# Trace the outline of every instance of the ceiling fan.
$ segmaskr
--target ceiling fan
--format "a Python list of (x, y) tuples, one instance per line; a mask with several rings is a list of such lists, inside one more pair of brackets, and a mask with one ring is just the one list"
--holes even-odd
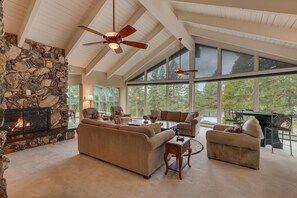
[(105, 34), (103, 34), (97, 31), (82, 25), (77, 26), (85, 30), (101, 36), (105, 39), (105, 41), (101, 41), (88, 43), (82, 44), (85, 46), (100, 44), (105, 44), (107, 43), (109, 47), (115, 51), (118, 54), (123, 52), (122, 47), (121, 49), (120, 44), (124, 44), (130, 46), (138, 48), (145, 49), (149, 46), (148, 45), (143, 43), (133, 41), (129, 41), (123, 40), (122, 39), (136, 32), (136, 29), (129, 25), (128, 25), (118, 32), (115, 32), (115, 0), (113, 0), (113, 31)]
[(185, 70), (181, 68), (181, 42), (182, 38), (179, 38), (179, 43), (180, 41), (179, 46), (180, 50), (179, 51), (179, 68), (176, 69), (175, 72), (178, 76), (182, 76), (183, 74), (185, 75), (189, 75), (191, 71), (192, 72), (198, 72), (198, 70)]

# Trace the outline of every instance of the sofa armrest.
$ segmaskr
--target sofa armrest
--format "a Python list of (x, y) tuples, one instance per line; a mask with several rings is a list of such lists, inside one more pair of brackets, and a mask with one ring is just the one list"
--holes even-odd
[(223, 131), (227, 128), (232, 126), (226, 125), (221, 125), (217, 124), (219, 125), (214, 125), (213, 130), (222, 131)]
[(192, 135), (193, 136), (195, 137), (198, 132), (199, 134), (200, 127), (200, 123), (201, 117), (197, 117), (195, 118), (191, 121), (191, 125)]
[(253, 137), (243, 133), (233, 133), (221, 131), (214, 130), (210, 130), (206, 132), (206, 138), (208, 142), (218, 143), (219, 144), (233, 146), (241, 148), (245, 148), (253, 150), (259, 150), (260, 148), (260, 139), (258, 138)]
[(159, 147), (167, 141), (174, 137), (175, 136), (175, 132), (172, 130), (165, 130), (167, 131), (163, 131), (155, 135), (148, 140), (149, 145), (149, 149), (150, 151), (155, 149)]

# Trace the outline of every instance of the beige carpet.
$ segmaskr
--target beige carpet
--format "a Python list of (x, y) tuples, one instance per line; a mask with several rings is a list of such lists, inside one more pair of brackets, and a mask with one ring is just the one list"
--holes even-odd
[[(260, 170), (255, 170), (227, 163), (214, 160), (209, 160), (206, 155), (206, 148), (199, 154), (192, 156), (191, 160), (192, 168), (186, 167), (183, 171), (183, 181), (178, 180), (177, 173), (170, 171), (166, 177), (164, 174), (165, 167), (163, 166), (153, 174), (148, 181), (141, 176), (99, 160), (83, 155), (79, 155), (77, 149), (77, 139), (70, 140), (6, 155), (11, 161), (9, 168), (5, 173), (7, 180), (9, 198), (34, 198), (38, 197), (55, 198), (74, 198), (78, 197), (83, 198), (106, 197), (173, 197), (224, 197), (233, 198), (250, 197), (254, 198), (259, 197), (263, 198), (286, 197), (297, 198), (297, 158), (289, 156), (289, 151), (277, 149), (273, 155), (270, 148), (262, 148)], [(205, 145), (205, 129), (196, 138)], [(295, 155), (297, 156), (297, 149), (295, 146)]]

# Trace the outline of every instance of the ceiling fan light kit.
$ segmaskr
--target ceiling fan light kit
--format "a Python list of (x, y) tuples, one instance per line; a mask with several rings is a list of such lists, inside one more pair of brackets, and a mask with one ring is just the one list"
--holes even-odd
[(131, 41), (125, 41), (121, 39), (124, 38), (136, 32), (136, 29), (129, 25), (125, 26), (122, 30), (117, 33), (116, 31), (115, 33), (115, 0), (113, 0), (113, 31), (105, 34), (103, 34), (97, 31), (82, 25), (77, 26), (85, 30), (101, 36), (105, 39), (105, 41), (101, 41), (88, 43), (82, 44), (85, 46), (101, 44), (103, 44), (107, 43), (110, 48), (114, 50), (117, 54), (123, 52), (122, 48), (120, 46), (121, 43), (130, 46), (142, 49), (147, 49), (148, 45), (143, 43)]

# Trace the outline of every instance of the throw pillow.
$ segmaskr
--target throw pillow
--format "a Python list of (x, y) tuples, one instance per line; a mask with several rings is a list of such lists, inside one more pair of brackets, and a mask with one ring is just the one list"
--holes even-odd
[(189, 123), (193, 122), (192, 121), (195, 117), (195, 113), (193, 113), (189, 112), (185, 120), (185, 122)]
[(151, 116), (156, 117), (157, 117), (158, 120), (161, 120), (161, 111), (159, 110), (153, 109), (155, 110), (151, 110)]
[(244, 133), (251, 136), (262, 139), (264, 138), (262, 130), (258, 120), (255, 118), (251, 118), (249, 119), (244, 123), (242, 127), (243, 133)]
[(155, 134), (157, 134), (161, 132), (161, 129), (162, 123), (151, 123), (153, 124), (148, 124), (149, 128), (150, 127), (154, 130)]
[(99, 118), (99, 114), (97, 113), (93, 113), (92, 115), (92, 119), (98, 119)]
[(242, 128), (240, 126), (237, 126), (233, 127), (228, 127), (224, 130), (225, 132), (238, 133), (242, 133)]

